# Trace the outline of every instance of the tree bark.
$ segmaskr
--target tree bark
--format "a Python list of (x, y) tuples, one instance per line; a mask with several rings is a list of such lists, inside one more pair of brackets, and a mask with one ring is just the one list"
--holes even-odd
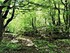
[(4, 30), (3, 25), (4, 20), (1, 16), (0, 19), (0, 42), (1, 42), (3, 38), (2, 35)]

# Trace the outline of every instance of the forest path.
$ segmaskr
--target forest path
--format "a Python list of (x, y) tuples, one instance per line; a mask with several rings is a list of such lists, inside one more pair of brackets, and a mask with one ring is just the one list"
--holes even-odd
[(38, 52), (35, 46), (34, 45), (33, 40), (37, 39), (36, 38), (27, 36), (16, 36), (18, 37), (12, 36), (14, 34), (10, 33), (7, 33), (3, 35), (3, 40), (4, 42), (8, 42), (9, 45), (12, 45), (10, 44), (14, 45), (15, 43), (15, 47), (18, 43), (20, 45), (20, 49), (18, 51), (18, 48), (13, 49), (13, 50), (8, 48), (8, 49), (3, 52), (4, 53), (38, 53)]
[[(70, 53), (70, 42), (69, 42), (70, 40), (68, 39), (66, 40), (66, 39), (63, 39), (61, 40), (59, 39), (59, 40), (50, 40), (50, 41), (44, 40), (44, 39), (39, 39), (38, 37), (32, 37), (32, 36), (19, 36), (19, 37), (13, 39), (13, 40), (10, 40), (10, 41), (13, 41), (11, 42), (12, 44), (18, 44), (19, 43), (21, 45), (21, 48), (18, 51), (17, 48), (15, 50), (8, 50), (3, 53), (40, 53), (41, 52), (41, 50), (44, 50), (45, 49), (48, 50), (48, 52), (46, 51), (46, 53), (49, 53), (51, 51), (50, 49), (51, 49), (57, 52), (61, 53), (62, 51), (65, 51), (67, 53), (67, 52)], [(35, 42), (37, 42), (37, 46), (40, 46), (40, 47), (36, 47), (34, 46), (34, 42), (32, 41), (37, 40)], [(6, 38), (5, 40), (7, 40), (9, 38), (10, 39), (11, 37)], [(40, 49), (40, 51), (36, 49)], [(57, 47), (55, 47), (56, 45)], [(47, 47), (44, 46), (47, 46)], [(16, 41), (16, 40), (18, 40)], [(39, 42), (39, 41), (41, 41)], [(45, 45), (45, 44), (47, 44)], [(51, 42), (50, 42), (51, 41)], [(40, 46), (41, 45), (41, 46)], [(47, 47), (48, 47), (48, 48)], [(48, 50), (49, 49), (49, 50)], [(45, 51), (44, 52), (45, 52)], [(55, 52), (54, 53), (55, 53)]]

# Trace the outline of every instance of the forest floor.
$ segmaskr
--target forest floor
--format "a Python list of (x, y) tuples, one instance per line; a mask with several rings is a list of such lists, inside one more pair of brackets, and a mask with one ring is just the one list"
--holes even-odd
[[(0, 45), (0, 50), (1, 52), (0, 53), (70, 53), (70, 39), (58, 39), (58, 40), (54, 40), (52, 39), (51, 40), (49, 39), (48, 41), (47, 39), (42, 39), (38, 37), (23, 36), (23, 37), (18, 37), (18, 38), (16, 38), (16, 39), (18, 39), (18, 41), (17, 40), (15, 40), (15, 38), (13, 39), (13, 43), (12, 40), (10, 40), (10, 38), (5, 38), (3, 39), (3, 43), (1, 43), (1, 45)], [(6, 41), (6, 40), (8, 40)], [(9, 40), (10, 40), (10, 41)], [(30, 45), (29, 44), (30, 44)]]

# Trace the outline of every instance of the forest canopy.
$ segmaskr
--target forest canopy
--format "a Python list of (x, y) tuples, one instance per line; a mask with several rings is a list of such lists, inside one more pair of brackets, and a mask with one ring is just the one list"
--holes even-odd
[(0, 24), (1, 31), (0, 29), (1, 33), (0, 34), (2, 34), (6, 27), (6, 31), (7, 30), (11, 32), (18, 33), (21, 31), (23, 31), (23, 33), (28, 30), (30, 31), (31, 30), (38, 31), (38, 28), (43, 27), (45, 27), (46, 31), (45, 30), (46, 34), (48, 29), (49, 33), (54, 34), (55, 33), (59, 33), (63, 35), (63, 36), (66, 35), (64, 36), (69, 36), (70, 30), (70, 12), (69, 14), (70, 10), (70, 1), (68, 0), (57, 0), (59, 1), (55, 0), (33, 0), (35, 1), (31, 0), (13, 0), (15, 1), (11, 0), (0, 0), (0, 6), (1, 4), (0, 9), (0, 13), (1, 11), (0, 15), (2, 16), (0, 18), (1, 22), (0, 20), (1, 26)]
[[(48, 28), (49, 26), (51, 29), (52, 30), (56, 32), (58, 30), (60, 33), (60, 31), (65, 32), (68, 34), (70, 30), (70, 20), (69, 22), (70, 18), (69, 19), (70, 14), (69, 11), (70, 13), (70, 7), (68, 6), (70, 6), (69, 2), (70, 2), (69, 0), (57, 0), (59, 1), (55, 0), (33, 0), (35, 1), (31, 0), (19, 0), (21, 1), (18, 0), (16, 3), (16, 7), (14, 19), (12, 20), (8, 26), (10, 26), (9, 29), (9, 30), (13, 32), (17, 32), (21, 30), (22, 29), (23, 30), (27, 30), (24, 28), (28, 27), (27, 28), (33, 27), (34, 28), (43, 27), (41, 26), (45, 27), (44, 26)], [(55, 31), (56, 27), (58, 29), (56, 31)], [(18, 26), (16, 26), (17, 23)]]
[[(70, 15), (70, 12), (69, 14), (70, 10), (70, 1), (68, 0), (57, 0), (59, 1), (55, 0), (33, 0), (35, 1), (31, 0), (13, 0), (15, 1), (8, 0), (10, 1), (7, 0), (3, 1), (5, 0), (1, 0), (0, 3), (0, 4), (2, 7), (2, 14), (5, 15), (1, 17), (5, 18), (4, 23), (5, 27), (4, 25), (4, 29), (7, 25), (7, 30), (9, 30), (11, 32), (18, 33), (19, 31), (23, 31), (23, 32), (28, 28), (30, 28), (27, 30), (31, 30), (29, 29), (31, 28), (35, 29), (36, 31), (38, 27), (45, 27), (49, 29), (50, 27), (51, 30), (49, 31), (53, 31), (56, 32), (56, 31), (65, 33), (69, 34), (70, 30), (70, 20), (69, 22), (70, 18), (69, 19)], [(11, 17), (10, 19), (8, 18)], [(13, 12), (12, 10), (13, 8)], [(58, 30), (55, 30), (56, 29)]]

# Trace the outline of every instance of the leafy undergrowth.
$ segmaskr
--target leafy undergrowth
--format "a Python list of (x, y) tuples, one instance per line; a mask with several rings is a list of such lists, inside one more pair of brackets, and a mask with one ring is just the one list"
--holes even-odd
[(64, 39), (60, 40), (56, 40), (49, 42), (51, 41), (41, 40), (36, 40), (34, 41), (35, 45), (37, 48), (39, 52), (40, 53), (70, 53), (70, 40), (68, 39)]
[(3, 42), (1, 43), (0, 44), (0, 53), (4, 53), (4, 51), (17, 50), (15, 49), (19, 50), (21, 47), (21, 45), (20, 44), (16, 44), (15, 42), (15, 44), (8, 42)]
[[(20, 43), (12, 43), (9, 41), (10, 42), (5, 41), (1, 43), (0, 44), (0, 53), (70, 53), (70, 39), (65, 39), (59, 40), (61, 39), (55, 40), (50, 40), (52, 41), (48, 40), (38, 39), (39, 38), (35, 39), (36, 38), (32, 39), (32, 40), (34, 44), (34, 46), (28, 47), (29, 46), (24, 46)], [(26, 38), (26, 37), (25, 36), (25, 38)], [(28, 37), (27, 36), (27, 38), (28, 38)], [(30, 37), (29, 38), (30, 40)]]

